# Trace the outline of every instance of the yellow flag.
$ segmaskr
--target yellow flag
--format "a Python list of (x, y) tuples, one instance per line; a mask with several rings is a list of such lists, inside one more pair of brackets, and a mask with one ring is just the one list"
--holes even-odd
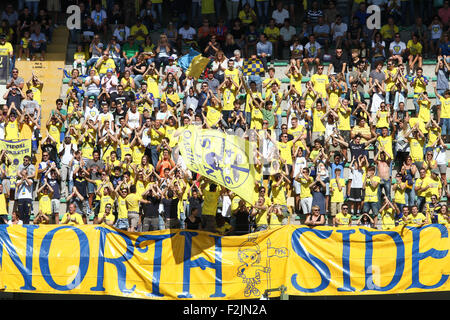
[(230, 190), (252, 205), (255, 203), (257, 195), (254, 190), (255, 184), (255, 170), (253, 162), (253, 150), (248, 141), (238, 136), (232, 135), (228, 135), (218, 130), (204, 129), (193, 126), (189, 126), (182, 132), (179, 143), (181, 154), (186, 165), (190, 170), (196, 172), (222, 186)]
[(207, 58), (202, 56), (203, 55), (199, 55), (195, 57), (194, 57), (191, 62), (186, 72), (186, 76), (191, 76), (196, 79), (198, 79), (210, 61), (211, 60)]

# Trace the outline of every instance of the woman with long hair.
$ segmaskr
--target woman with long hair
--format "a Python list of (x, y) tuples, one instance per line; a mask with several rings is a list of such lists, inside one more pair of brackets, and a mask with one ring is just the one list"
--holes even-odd
[(216, 54), (212, 63), (212, 71), (214, 75), (214, 79), (215, 77), (221, 84), (224, 80), (224, 73), (228, 66), (228, 60), (225, 55), (223, 51), (219, 50)]

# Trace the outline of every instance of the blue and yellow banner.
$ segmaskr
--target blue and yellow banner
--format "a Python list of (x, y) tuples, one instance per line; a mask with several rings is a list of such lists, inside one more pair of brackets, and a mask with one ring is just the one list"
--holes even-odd
[(195, 79), (198, 79), (201, 75), (207, 66), (211, 61), (209, 58), (204, 57), (201, 55), (196, 55), (191, 61), (187, 70), (186, 71), (186, 76), (191, 76)]
[(224, 237), (207, 232), (184, 230), (167, 230), (145, 233), (130, 233), (102, 225), (67, 226), (63, 225), (0, 225), (0, 287), (7, 292), (109, 295), (149, 299), (259, 299), (266, 289), (286, 286), (288, 295), (365, 295), (411, 293), (450, 290), (449, 278), (450, 270), (448, 229), (445, 225), (432, 224), (418, 228), (412, 225), (384, 231), (360, 227), (335, 228), (327, 227), (312, 228), (290, 225), (248, 235)]
[(6, 150), (7, 156), (11, 162), (11, 163), (8, 167), (7, 175), (11, 182), (11, 187), (14, 188), (15, 186), (16, 178), (18, 173), (18, 169), (19, 165), (23, 163), (23, 159), (26, 155), (31, 156), (32, 146), (31, 139), (13, 140), (0, 140), (0, 150)]
[(232, 191), (246, 201), (253, 205), (255, 203), (257, 194), (254, 191), (256, 181), (255, 176), (255, 170), (252, 156), (254, 153), (252, 146), (248, 141), (239, 136), (226, 134), (218, 130), (204, 129), (194, 126), (189, 126), (181, 132), (179, 145), (181, 154), (188, 169), (197, 173)]

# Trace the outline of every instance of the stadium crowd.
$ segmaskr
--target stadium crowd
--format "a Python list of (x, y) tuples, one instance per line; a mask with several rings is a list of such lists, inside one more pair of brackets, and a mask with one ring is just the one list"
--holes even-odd
[[(201, 229), (226, 235), (253, 232), (289, 223), (299, 216), (305, 225), (359, 225), (387, 229), (403, 224), (450, 223), (447, 205), (447, 144), (450, 140), (449, 41), (450, 1), (379, 0), (299, 1), (237, 0), (144, 1), (134, 8), (136, 17), (129, 22), (124, 13), (129, 1), (75, 2), (81, 7), (82, 27), (70, 31), (71, 41), (76, 45), (66, 98), (56, 100), (54, 106), (42, 106), (41, 98), (47, 87), (35, 74), (26, 83), (14, 65), (16, 59), (45, 60), (46, 46), (59, 19), (64, 16), (55, 1), (48, 0), (46, 9), (36, 0), (7, 5), (1, 15), (0, 55), (9, 55), (11, 69), (0, 117), (0, 140), (31, 139), (33, 152), (18, 166), (16, 175), (11, 174), (12, 158), (5, 150), (0, 150), (0, 223), (69, 224), (105, 223), (127, 231), (145, 231), (172, 228)], [(244, 137), (257, 147), (254, 154), (256, 203), (247, 203), (234, 193), (189, 170), (180, 153), (178, 143), (180, 131), (189, 124)], [(211, 60), (199, 79), (188, 76), (177, 61), (192, 48)], [(381, 7), (381, 26), (377, 29), (368, 28), (366, 7), (372, 3)], [(435, 80), (424, 75), (425, 59), (433, 59)], [(288, 82), (284, 89), (275, 64), (284, 60), (288, 61), (282, 69)], [(43, 107), (52, 109), (50, 118), (43, 124), (41, 114)], [(244, 69), (248, 60), (262, 66), (255, 71)]]

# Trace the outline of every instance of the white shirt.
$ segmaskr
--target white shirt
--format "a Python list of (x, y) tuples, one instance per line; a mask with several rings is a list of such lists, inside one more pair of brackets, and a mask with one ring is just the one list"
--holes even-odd
[(16, 199), (32, 199), (33, 185), (34, 184), (28, 185), (25, 181), (18, 187), (16, 187), (16, 191), (15, 196), (16, 194)]
[(348, 179), (350, 179), (352, 180), (351, 184), (351, 188), (362, 188), (363, 186), (363, 172), (364, 171), (360, 170), (351, 169), (351, 171)]
[(89, 107), (88, 105), (85, 110), (85, 115), (84, 115), (86, 120), (92, 119), (95, 123), (96, 122), (99, 114), (99, 112), (97, 108), (93, 106), (94, 107), (90, 108)]
[[(21, 220), (20, 219), (17, 223), (17, 225), (23, 225), (23, 221)], [(8, 220), (8, 225), (13, 225), (12, 220)]]
[(122, 28), (117, 27), (112, 35), (116, 37), (119, 42), (121, 42), (126, 41), (126, 40), (130, 34), (130, 30), (129, 27), (125, 26), (126, 27)]
[(179, 29), (178, 33), (181, 34), (183, 40), (192, 40), (196, 32), (194, 28), (190, 27), (187, 30), (183, 27)]
[(333, 35), (333, 39), (336, 39), (336, 37), (340, 37), (344, 36), (345, 32), (347, 32), (348, 28), (346, 23), (340, 22), (342, 23), (338, 25), (334, 23), (331, 24), (331, 28)]
[(139, 126), (140, 119), (140, 115), (138, 111), (136, 109), (136, 112), (134, 113), (130, 110), (126, 113), (128, 113), (128, 124), (131, 129), (136, 128), (140, 127)]
[(446, 150), (445, 148), (437, 147), (439, 148), (435, 148), (433, 152), (434, 153), (433, 157), (436, 161), (438, 165), (447, 165), (447, 161)]
[(406, 44), (404, 42), (400, 41), (398, 43), (394, 41), (390, 44), (390, 45), (389, 49), (392, 50), (394, 55), (398, 55), (402, 53), (406, 48)]
[(229, 68), (228, 67), (228, 59), (225, 59), (222, 63), (216, 62), (218, 61), (213, 61), (212, 66), (212, 71), (215, 72), (216, 72), (218, 69), (217, 74), (220, 75), (224, 74), (224, 71), (220, 69), (219, 71), (219, 66), (220, 66), (225, 69)]
[(5, 137), (5, 122), (0, 122), (0, 139), (4, 139)]
[(431, 27), (431, 39), (435, 40), (436, 39), (440, 39), (442, 35), (442, 29), (441, 25), (437, 24), (433, 24)]
[(95, 10), (92, 11), (91, 16), (91, 17), (96, 25), (100, 25), (107, 17), (107, 16), (106, 12), (102, 9), (98, 12)]
[(308, 42), (305, 46), (305, 51), (309, 52), (308, 53), (308, 57), (314, 58), (316, 57), (318, 53), (318, 49), (322, 48), (321, 47), (321, 46), (316, 40), (313, 45), (311, 42)]
[(225, 217), (230, 217), (231, 215), (231, 200), (229, 196), (228, 195), (224, 195), (222, 201), (222, 216)]
[(273, 19), (275, 19), (275, 23), (278, 24), (283, 24), (285, 19), (289, 18), (289, 12), (285, 9), (283, 8), (280, 13), (280, 11), (278, 9), (273, 11), (272, 16)]
[(117, 76), (113, 75), (109, 78), (106, 76), (103, 77), (101, 81), (102, 85), (103, 86), (105, 87), (107, 92), (110, 94), (114, 92), (117, 92), (117, 86), (119, 83)]
[(142, 137), (141, 141), (142, 140), (144, 146), (146, 147), (150, 144), (151, 140), (151, 138), (149, 134), (148, 135), (150, 128), (145, 127), (147, 128), (144, 128), (143, 130)]
[(291, 41), (293, 36), (297, 35), (296, 34), (296, 30), (295, 27), (291, 26), (288, 27), (290, 28), (286, 28), (284, 25), (280, 30), (280, 34), (283, 40), (286, 41)]
[(110, 112), (104, 113), (103, 112), (98, 115), (99, 122), (100, 121), (102, 123), (106, 120), (107, 120), (112, 124), (114, 120), (114, 116)]
[(302, 156), (303, 157), (299, 157), (295, 158), (294, 166), (294, 170), (293, 174), (295, 178), (303, 169), (307, 167), (307, 163), (306, 158)]
[(58, 153), (60, 153), (63, 151), (64, 151), (63, 155), (60, 157), (61, 161), (61, 164), (65, 165), (69, 165), (69, 164), (73, 157), (73, 153), (75, 151), (77, 150), (77, 145), (75, 144), (70, 144), (66, 145), (65, 143), (61, 143), (59, 147)]
[[(86, 87), (87, 92), (98, 91), (100, 91), (100, 89), (99, 85), (95, 84), (95, 82), (94, 82), (90, 84)], [(100, 82), (100, 77), (96, 75), (93, 77), (92, 78), (93, 80), (96, 80)], [(88, 77), (86, 77), (85, 81), (90, 81), (91, 79), (91, 78), (89, 75)]]

